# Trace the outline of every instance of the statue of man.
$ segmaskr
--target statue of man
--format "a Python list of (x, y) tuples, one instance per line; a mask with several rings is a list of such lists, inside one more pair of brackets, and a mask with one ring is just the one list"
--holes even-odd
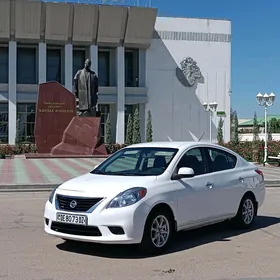
[(78, 116), (88, 117), (92, 117), (96, 116), (96, 110), (98, 98), (98, 78), (95, 72), (91, 70), (91, 59), (86, 59), (83, 69), (79, 70), (76, 74), (74, 78), (74, 93), (76, 97), (77, 105)]

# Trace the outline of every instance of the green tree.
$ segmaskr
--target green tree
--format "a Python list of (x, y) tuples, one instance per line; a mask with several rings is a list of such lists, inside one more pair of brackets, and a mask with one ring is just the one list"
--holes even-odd
[(109, 145), (110, 144), (112, 143), (111, 132), (111, 125), (110, 116), (108, 113), (105, 125), (105, 144)]
[(15, 144), (18, 145), (19, 145), (21, 141), (19, 140), (21, 140), (20, 137), (20, 119), (18, 118), (16, 122), (16, 131)]
[(234, 111), (231, 107), (230, 112), (230, 140), (233, 141), (234, 135), (234, 117), (236, 113), (236, 111)]
[(134, 112), (133, 125), (133, 138), (132, 140), (133, 144), (141, 143), (140, 125), (140, 117), (138, 109), (136, 108)]
[(223, 134), (223, 129), (224, 119), (223, 121), (222, 117), (220, 117), (218, 125), (217, 140), (218, 144), (221, 145), (224, 143)]
[(259, 124), (257, 118), (256, 112), (254, 113), (253, 126), (253, 140), (254, 142), (259, 140)]
[(126, 137), (125, 144), (127, 145), (131, 145), (133, 142), (133, 122), (131, 114), (129, 114), (128, 119), (127, 125), (126, 128)]
[(271, 118), (269, 122), (268, 121), (268, 125), (270, 128), (270, 132), (273, 133), (280, 133), (280, 120), (275, 118)]
[(234, 112), (233, 123), (234, 127), (233, 128), (233, 137), (232, 141), (233, 145), (238, 145), (239, 143), (239, 139), (238, 124), (238, 116), (236, 111)]
[(268, 122), (268, 125), (267, 130), (268, 134), (267, 137), (268, 141), (272, 141), (273, 140), (272, 135), (273, 131), (272, 133), (273, 129), (270, 122)]
[(152, 111), (148, 110), (147, 122), (146, 127), (146, 142), (152, 142), (153, 140), (153, 134), (152, 121), (152, 117), (151, 112)]

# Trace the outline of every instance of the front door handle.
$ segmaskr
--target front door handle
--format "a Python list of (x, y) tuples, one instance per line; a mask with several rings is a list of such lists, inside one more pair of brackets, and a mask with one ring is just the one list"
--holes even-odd
[(214, 185), (214, 184), (209, 182), (206, 184), (206, 188), (207, 187), (210, 189), (212, 189)]

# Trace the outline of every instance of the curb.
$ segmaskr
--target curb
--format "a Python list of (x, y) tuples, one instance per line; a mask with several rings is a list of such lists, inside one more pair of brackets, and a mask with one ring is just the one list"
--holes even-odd
[[(55, 188), (62, 184), (37, 184), (35, 185), (0, 185), (0, 193), (11, 192), (46, 192), (50, 191), (54, 188)], [(265, 182), (266, 188), (280, 188), (280, 181), (267, 181)]]
[(39, 192), (50, 191), (54, 188), (55, 188), (62, 184), (38, 184), (34, 185), (4, 185), (0, 186), (0, 193), (3, 192)]

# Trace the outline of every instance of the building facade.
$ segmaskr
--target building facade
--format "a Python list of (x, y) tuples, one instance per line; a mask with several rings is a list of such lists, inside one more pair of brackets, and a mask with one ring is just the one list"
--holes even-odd
[[(50, 81), (58, 81), (72, 92), (73, 78), (78, 69), (83, 68), (84, 60), (89, 57), (92, 61), (92, 68), (99, 76), (99, 109), (101, 113), (103, 131), (108, 113), (111, 119), (113, 140), (118, 143), (125, 143), (125, 128), (128, 117), (137, 107), (140, 113), (141, 135), (144, 141), (145, 135), (145, 120), (147, 110), (151, 110), (153, 122), (154, 140), (167, 140), (169, 136), (174, 140), (191, 140), (195, 136), (199, 137), (204, 133), (203, 138), (209, 139), (209, 116), (202, 106), (203, 102), (217, 102), (219, 111), (225, 111), (224, 134), (225, 140), (229, 139), (230, 83), (231, 46), (230, 41), (230, 21), (156, 17), (158, 11), (152, 8), (41, 2), (37, 1), (25, 1), (1, 0), (0, 6), (0, 143), (14, 144), (17, 135), (23, 142), (33, 142), (38, 84)], [(217, 117), (212, 116), (213, 138), (216, 134)], [(180, 64), (185, 57), (190, 57), (185, 64)]]

